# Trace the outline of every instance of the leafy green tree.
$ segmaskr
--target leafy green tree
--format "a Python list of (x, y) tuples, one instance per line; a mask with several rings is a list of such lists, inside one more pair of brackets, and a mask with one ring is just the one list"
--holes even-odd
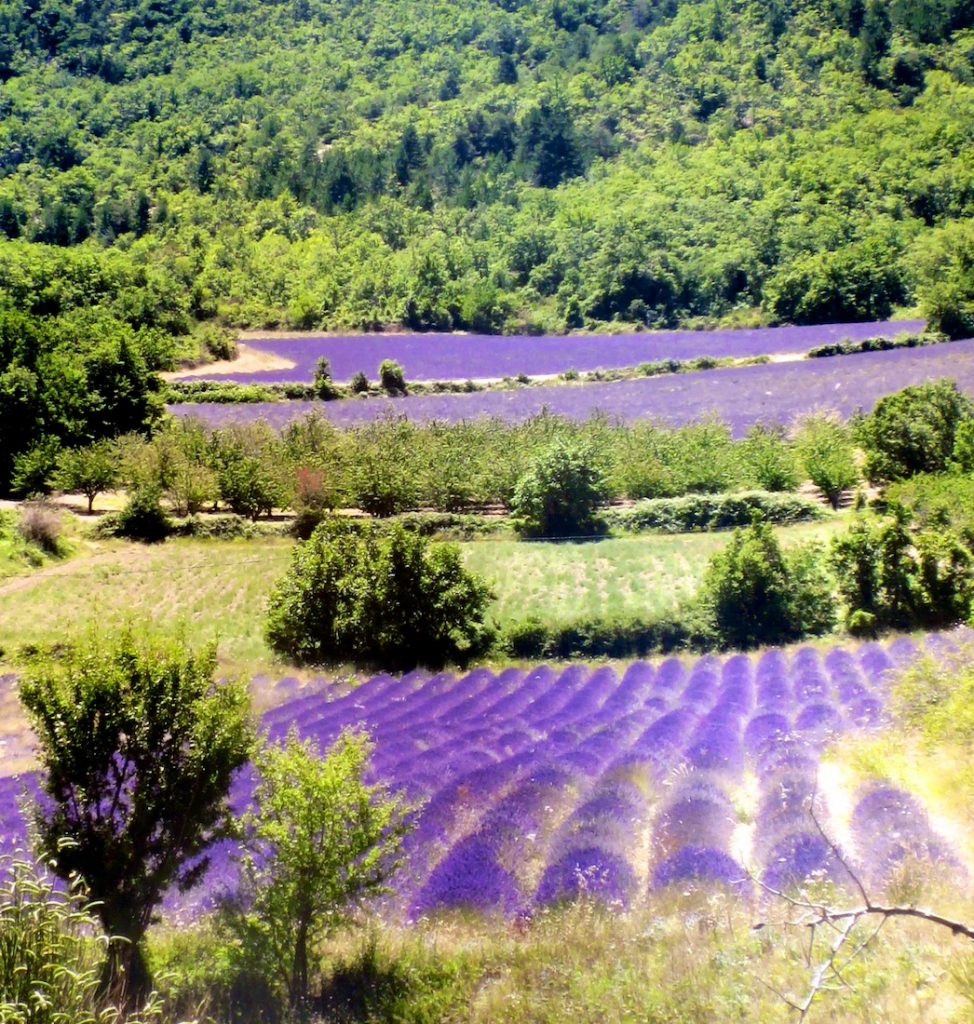
[(782, 429), (760, 425), (756, 425), (749, 432), (742, 445), (742, 458), (745, 472), (751, 481), (762, 489), (773, 492), (796, 490), (799, 483), (796, 454), (786, 439)]
[(608, 484), (595, 448), (589, 443), (558, 440), (533, 458), (525, 475), (518, 481), (511, 505), (515, 528), (524, 536), (561, 537), (589, 536), (604, 532), (606, 526), (597, 513), (608, 497)]
[(571, 111), (563, 100), (545, 96), (528, 111), (523, 120), (517, 157), (534, 183), (543, 188), (554, 188), (565, 179), (575, 177), (584, 171), (584, 159), (575, 129)]
[(950, 466), (964, 473), (974, 473), (974, 417), (964, 419), (958, 424), (956, 429)]
[(135, 487), (116, 519), (116, 531), (119, 536), (149, 544), (162, 542), (172, 531), (172, 523), (160, 503), (161, 491), (158, 485), (149, 484)]
[(846, 532), (833, 538), (830, 550), (830, 560), (836, 575), (839, 594), (851, 615), (857, 612), (868, 614), (873, 622), (876, 618), (881, 599), (880, 553), (878, 535), (864, 515), (857, 515)]
[(969, 548), (955, 531), (944, 525), (915, 532), (909, 511), (898, 505), (893, 505), (887, 517), (877, 520), (858, 516), (847, 533), (833, 539), (830, 558), (838, 580), (840, 594), (846, 606), (848, 625), (889, 626), (898, 627), (943, 625), (965, 620), (969, 614), (974, 593), (974, 559)]
[(929, 330), (939, 332), (952, 339), (974, 337), (974, 219), (965, 219), (947, 223), (920, 237), (913, 246), (912, 259), (920, 308), (927, 320)]
[(871, 412), (860, 421), (857, 430), (859, 440), (866, 452), (865, 474), (872, 481), (894, 481), (925, 472), (944, 472), (952, 459), (956, 434), (960, 425), (974, 414), (974, 404), (960, 392), (953, 381), (942, 379), (908, 387), (879, 400)]
[(352, 908), (387, 890), (385, 884), (399, 865), (401, 840), (409, 829), (407, 804), (382, 783), (370, 785), (364, 781), (372, 746), (364, 735), (345, 731), (324, 755), (309, 741), (302, 742), (292, 733), (283, 745), (263, 747), (256, 759), (259, 776), (253, 810), (243, 822), (249, 856), (244, 860), (244, 906), (230, 918), (250, 962), (260, 964), (286, 994), (292, 1010), (308, 1010), (312, 955), (328, 932), (343, 922)]
[(451, 661), (462, 662), (486, 650), (493, 636), (485, 618), (492, 591), (481, 579), (464, 569), (459, 549), (453, 544), (435, 544), (397, 524), (385, 530), (372, 523), (362, 528), (334, 516), (321, 522), (308, 541), (296, 549), (290, 568), (271, 594), (265, 633), (273, 650), (302, 662), (323, 663), (347, 660), (391, 667), (435, 666)]
[(106, 988), (123, 993), (129, 1004), (147, 995), (151, 983), (143, 951), (143, 938), (161, 899), (173, 884), (187, 890), (200, 880), (207, 866), (207, 848), (232, 831), (226, 793), (234, 776), (250, 755), (253, 743), (246, 686), (242, 681), (215, 683), (216, 654), (214, 646), (192, 652), (179, 641), (136, 640), (132, 628), (111, 640), (91, 639), (68, 649), (61, 661), (40, 661), (27, 668), (19, 693), (38, 740), (45, 802), (35, 808), (40, 844), (62, 879), (84, 878), (106, 934), (124, 940), (111, 945), (103, 979)]
[(765, 302), (772, 315), (782, 322), (813, 323), (885, 319), (890, 315), (893, 305), (903, 300), (906, 293), (902, 272), (885, 241), (868, 239), (832, 251), (816, 252), (801, 256), (780, 269), (765, 285)]
[(825, 632), (834, 625), (834, 607), (830, 581), (821, 568), (821, 560), (815, 552), (803, 551), (786, 559), (770, 525), (757, 521), (745, 529), (736, 530), (727, 548), (712, 558), (704, 578), (699, 599), (702, 607), (711, 619), (720, 642), (728, 646), (745, 648), (764, 643), (784, 642), (812, 632)]
[(58, 489), (65, 492), (80, 492), (87, 498), (89, 515), (92, 511), (94, 499), (97, 495), (113, 488), (119, 481), (118, 455), (111, 441), (102, 440), (82, 448), (65, 449), (59, 454), (53, 482)]
[(852, 443), (848, 430), (835, 416), (819, 414), (806, 417), (801, 422), (796, 433), (796, 450), (804, 470), (812, 481), (822, 492), (833, 508), (837, 508), (843, 492), (854, 485), (859, 479)]
[(237, 424), (213, 433), (213, 455), (220, 495), (234, 513), (256, 520), (262, 515), (268, 515), (276, 508), (287, 506), (291, 500), (289, 471), (282, 456), (280, 440), (264, 422), (250, 424)]

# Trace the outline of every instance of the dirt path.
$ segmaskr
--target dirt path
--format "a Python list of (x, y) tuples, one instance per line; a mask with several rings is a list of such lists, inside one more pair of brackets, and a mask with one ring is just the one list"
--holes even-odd
[(202, 365), (194, 368), (160, 373), (160, 377), (165, 380), (201, 377), (209, 378), (234, 374), (248, 374), (264, 371), (293, 369), (296, 364), (291, 360), (269, 353), (257, 350), (243, 343), (238, 343), (238, 356), (231, 360), (222, 360)]

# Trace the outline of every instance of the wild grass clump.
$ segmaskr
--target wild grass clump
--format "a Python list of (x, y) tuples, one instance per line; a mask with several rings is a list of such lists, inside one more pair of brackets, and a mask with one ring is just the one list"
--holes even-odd
[[(396, 1021), (402, 1024), (558, 1024), (565, 1021), (656, 1024), (780, 1024), (794, 1016), (785, 1000), (802, 1001), (810, 987), (813, 966), (825, 958), (832, 935), (817, 932), (809, 950), (807, 929), (793, 926), (792, 909), (772, 901), (749, 905), (725, 893), (682, 890), (655, 896), (627, 912), (587, 898), (513, 922), (456, 911), (404, 927), (364, 920), (318, 946), (316, 965), (320, 978), (311, 1012), (332, 1023)], [(974, 959), (964, 945), (944, 943), (940, 930), (926, 923), (899, 921), (842, 967), (848, 986), (820, 992), (808, 1019), (844, 1024), (878, 1020), (893, 1024), (967, 1019), (941, 1011), (974, 997)], [(182, 1014), (198, 1013), (201, 1005), (215, 1021), (276, 1021), (286, 1019), (243, 969), (226, 969), (235, 962), (230, 939), (209, 924), (159, 934), (152, 956), (167, 1000)], [(876, 927), (863, 924), (862, 940)]]
[(71, 1021), (92, 1024), (130, 1024), (163, 1020), (162, 1005), (154, 995), (132, 1016), (125, 1015), (102, 997), (100, 979), (109, 940), (100, 932), (82, 888), (77, 884), (65, 892), (58, 889), (44, 864), (20, 853), (0, 858), (0, 1020), (7, 1024), (64, 1024)]
[(39, 501), (28, 501), (21, 506), (17, 524), (17, 532), (25, 543), (33, 545), (45, 553), (56, 556), (63, 553), (63, 524), (61, 515), (49, 502)]

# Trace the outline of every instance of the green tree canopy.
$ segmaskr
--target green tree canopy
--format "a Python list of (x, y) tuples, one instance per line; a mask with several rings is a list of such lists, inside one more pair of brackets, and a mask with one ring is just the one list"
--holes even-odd
[(253, 738), (246, 685), (241, 681), (215, 682), (216, 649), (188, 650), (181, 641), (138, 640), (132, 628), (109, 640), (94, 637), (69, 649), (62, 659), (42, 661), (28, 667), (19, 694), (37, 735), (45, 798), (36, 811), (40, 842), (62, 879), (84, 878), (106, 934), (125, 940), (112, 945), (105, 976), (105, 984), (135, 1000), (148, 993), (150, 980), (142, 949), (144, 934), (163, 896), (172, 884), (187, 890), (199, 881), (207, 867), (206, 849), (232, 831), (227, 796), (231, 780), (252, 753)]
[(373, 523), (361, 528), (338, 517), (327, 517), (295, 552), (290, 568), (271, 594), (266, 629), (267, 640), (275, 651), (298, 660), (315, 663), (343, 661), (403, 668), (465, 661), (486, 649), (493, 634), (485, 619), (491, 591), (481, 579), (464, 569), (457, 545), (431, 542), (397, 523), (388, 529)]

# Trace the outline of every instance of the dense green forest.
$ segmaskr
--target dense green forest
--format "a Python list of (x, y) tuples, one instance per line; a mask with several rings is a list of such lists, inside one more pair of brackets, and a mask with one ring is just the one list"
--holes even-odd
[(955, 337), (974, 334), (974, 2), (970, 0), (580, 0), (357, 3), (319, 0), (35, 0), (0, 5), (0, 487), (8, 489), (16, 455), (34, 448), (39, 473), (51, 464), (53, 448), (153, 426), (162, 410), (155, 370), (233, 352), (233, 329), (246, 327), (466, 329), (499, 332), (874, 319), (917, 304), (935, 329)]
[(876, 318), (919, 298), (937, 305), (946, 286), (970, 287), (974, 169), (970, 143), (974, 112), (974, 4), (969, 0), (575, 0), (358, 3), (353, 0), (33, 0), (0, 4), (0, 234), (0, 281), (10, 304), (43, 316), (99, 305), (123, 321), (180, 334), (213, 317), (234, 326), (375, 327), (560, 330), (614, 323), (654, 326), (724, 318), (806, 321)]

